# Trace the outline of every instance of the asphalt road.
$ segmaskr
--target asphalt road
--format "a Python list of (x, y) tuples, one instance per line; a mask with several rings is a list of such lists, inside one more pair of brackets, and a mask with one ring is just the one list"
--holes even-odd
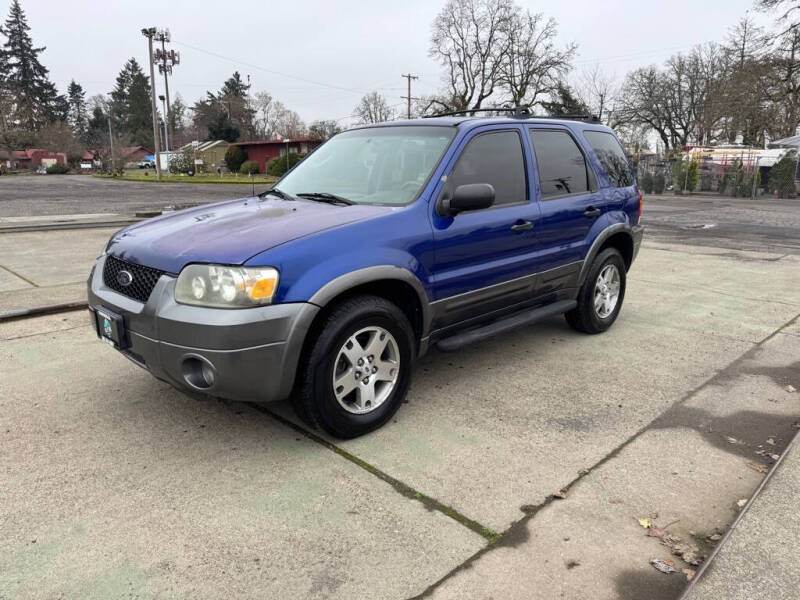
[[(225, 200), (248, 196), (252, 193), (252, 185), (171, 183), (165, 184), (127, 182), (96, 178), (86, 175), (51, 175), (47, 176), (12, 176), (0, 177), (0, 218), (49, 215), (92, 214), (108, 213), (121, 214), (133, 214), (138, 211), (161, 210), (170, 206), (181, 206)], [(256, 192), (263, 191), (264, 187), (256, 185)]]
[[(420, 362), (408, 400), (390, 424), (373, 434), (347, 442), (325, 439), (297, 424), (288, 402), (264, 406), (189, 397), (159, 382), (96, 339), (82, 312), (0, 324), (0, 598), (239, 598), (535, 598), (659, 600), (676, 599), (686, 584), (684, 569), (697, 569), (640, 524), (639, 518), (665, 528), (702, 559), (737, 515), (738, 502), (750, 496), (795, 432), (800, 413), (800, 394), (784, 391), (788, 384), (800, 389), (797, 357), (800, 352), (800, 257), (788, 250), (789, 225), (800, 218), (797, 203), (749, 205), (702, 206), (727, 234), (677, 227), (692, 214), (679, 206), (688, 199), (665, 198), (645, 202), (649, 234), (629, 277), (625, 305), (615, 327), (599, 337), (576, 334), (559, 317), (451, 354), (431, 353)], [(78, 287), (107, 231), (3, 234), (0, 252), (9, 262), (5, 289), (14, 294), (21, 275), (33, 291), (48, 295), (47, 283)], [(673, 562), (676, 572), (666, 576), (649, 565), (652, 558)], [(55, 266), (35, 259), (58, 252), (61, 263)]]
[(800, 198), (782, 199), (765, 196), (752, 200), (748, 198), (731, 198), (708, 194), (685, 197), (669, 195), (658, 196), (654, 195), (645, 197), (642, 222), (647, 226), (648, 239), (703, 246), (785, 254), (800, 254)]

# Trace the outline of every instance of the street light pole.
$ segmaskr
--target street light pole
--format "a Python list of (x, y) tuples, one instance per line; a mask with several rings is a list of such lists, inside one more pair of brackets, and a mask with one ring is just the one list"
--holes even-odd
[[(165, 146), (166, 162), (167, 176), (170, 177), (171, 175), (170, 166), (171, 158), (168, 133), (167, 121), (165, 119), (164, 126)], [(159, 99), (161, 100), (166, 114), (168, 114), (168, 108), (165, 99), (165, 95), (159, 95)]]

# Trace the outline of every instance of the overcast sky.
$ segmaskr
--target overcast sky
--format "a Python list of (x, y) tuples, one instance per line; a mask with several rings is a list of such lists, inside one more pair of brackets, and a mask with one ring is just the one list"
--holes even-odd
[[(62, 92), (73, 77), (90, 95), (109, 92), (124, 61), (133, 56), (146, 68), (146, 40), (139, 31), (146, 26), (168, 27), (182, 60), (170, 81), (171, 96), (178, 92), (189, 104), (209, 90), (217, 90), (235, 69), (251, 77), (252, 91), (267, 90), (307, 121), (322, 118), (345, 120), (364, 93), (376, 89), (400, 110), (406, 82), (399, 75), (410, 72), (419, 76), (411, 93), (430, 94), (439, 87), (439, 67), (428, 55), (431, 22), (445, 0), (333, 0), (321, 1), (239, 0), (228, 2), (169, 0), (151, 2), (22, 0), (35, 44), (47, 47), (41, 59)], [(689, 49), (695, 44), (723, 39), (728, 27), (736, 23), (753, 5), (753, 0), (672, 0), (668, 2), (573, 0), (550, 2), (517, 0), (520, 5), (556, 18), (561, 42), (577, 42), (576, 71), (597, 64), (621, 79), (629, 69), (662, 61), (671, 54)], [(769, 24), (771, 17), (750, 11), (759, 22)], [(0, 0), (0, 10), (7, 14), (10, 1)], [(163, 94), (163, 79), (156, 84)]]

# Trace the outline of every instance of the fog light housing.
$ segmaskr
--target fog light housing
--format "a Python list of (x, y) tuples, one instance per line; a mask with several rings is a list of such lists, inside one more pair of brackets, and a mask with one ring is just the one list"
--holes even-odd
[(214, 386), (216, 379), (216, 372), (212, 364), (206, 360), (191, 356), (184, 359), (182, 365), (183, 377), (187, 384), (195, 389), (204, 390), (208, 390)]

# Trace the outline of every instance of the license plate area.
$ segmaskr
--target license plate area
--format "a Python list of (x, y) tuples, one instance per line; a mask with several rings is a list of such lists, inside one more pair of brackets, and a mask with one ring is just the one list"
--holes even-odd
[(120, 315), (103, 307), (91, 307), (94, 318), (95, 327), (98, 337), (103, 341), (115, 348), (121, 350), (128, 347), (124, 318)]

